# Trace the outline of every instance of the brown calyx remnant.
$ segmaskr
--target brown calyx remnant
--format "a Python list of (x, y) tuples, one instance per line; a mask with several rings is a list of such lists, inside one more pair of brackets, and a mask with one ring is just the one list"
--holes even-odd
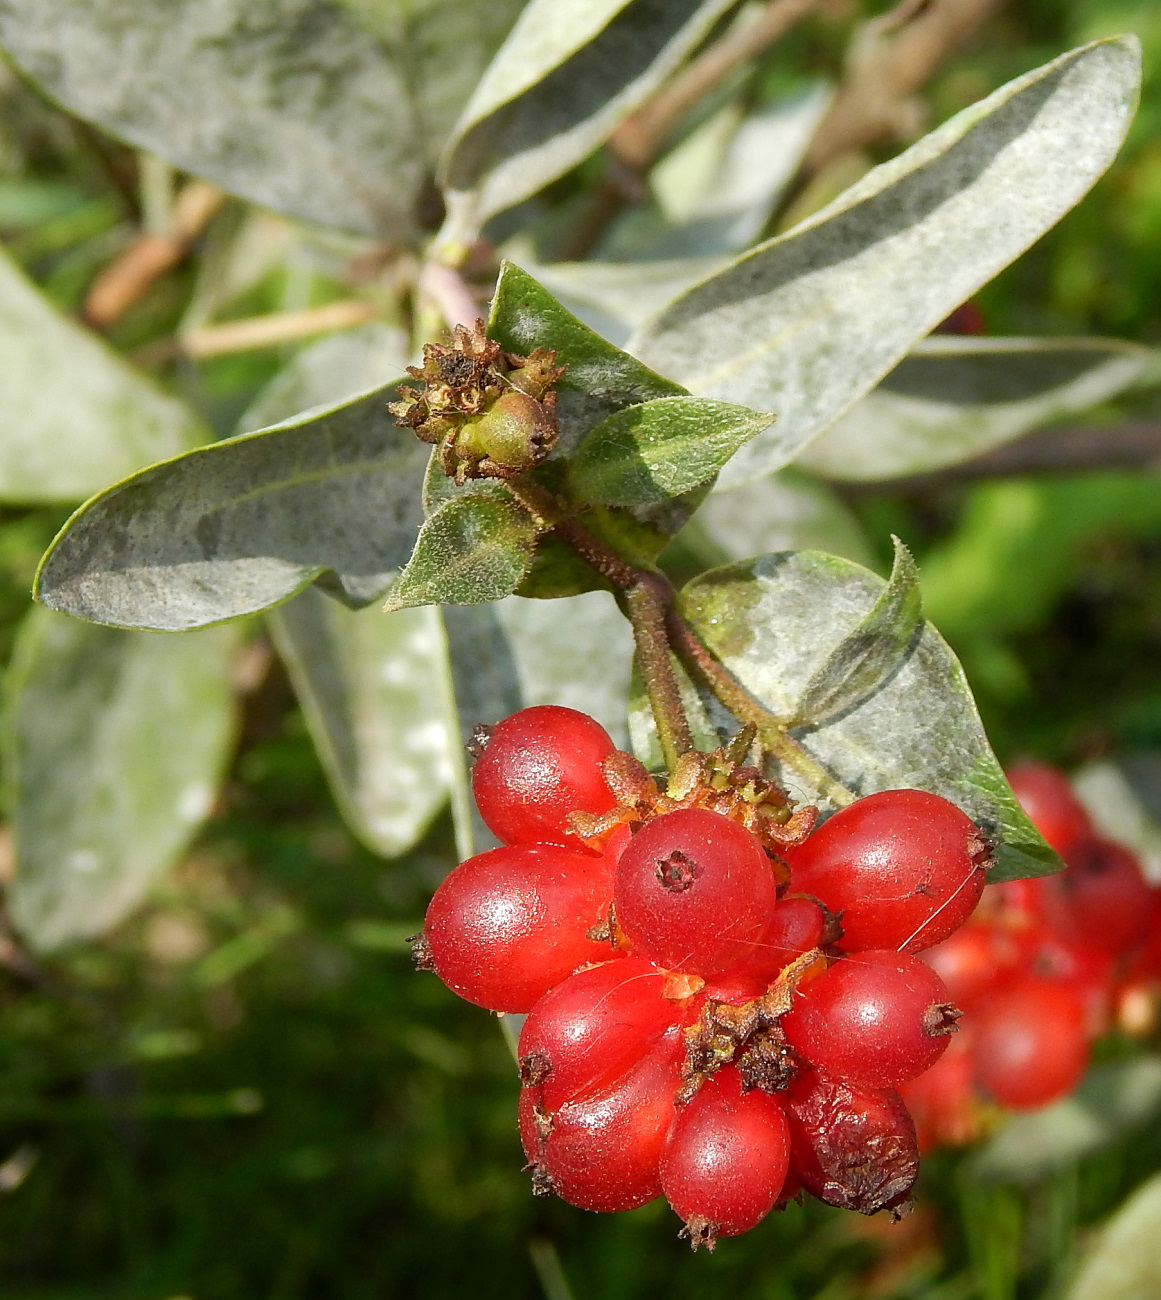
[(656, 876), (662, 887), (670, 892), (684, 892), (692, 887), (702, 873), (702, 867), (696, 860), (679, 850), (674, 850), (665, 857), (656, 861)]
[(600, 840), (621, 824), (643, 823), (668, 812), (686, 808), (702, 808), (730, 818), (750, 831), (771, 855), (780, 884), (789, 879), (789, 869), (776, 856), (779, 849), (801, 843), (810, 834), (817, 819), (817, 808), (809, 804), (795, 810), (788, 794), (746, 761), (755, 739), (755, 728), (747, 725), (729, 744), (709, 753), (690, 750), (680, 758), (663, 791), (657, 781), (633, 755), (618, 750), (604, 760), (605, 781), (617, 801), (616, 808), (600, 816), (576, 811), (569, 816), (573, 832), (585, 840)]
[(401, 385), (399, 401), (387, 405), (400, 426), (411, 427), (422, 441), (437, 446), (440, 468), (459, 483), (475, 477), (512, 478), (534, 467), (546, 458), (557, 441), (554, 387), (568, 367), (554, 365), (555, 351), (539, 347), (526, 357), (502, 351), (498, 342), (488, 338), (482, 318), (470, 329), (458, 324), (450, 344), (429, 343), (424, 346), (422, 367), (407, 367), (410, 375), (424, 384), (421, 390)]
[(693, 1214), (678, 1233), (678, 1239), (687, 1238), (695, 1252), (702, 1244), (712, 1253), (715, 1247), (718, 1233), (718, 1225), (703, 1216)]
[(551, 1072), (551, 1062), (547, 1054), (541, 1051), (534, 1051), (521, 1056), (518, 1061), (518, 1073), (521, 1084), (525, 1086), (538, 1086), (542, 1084)]
[(478, 760), (485, 751), (495, 728), (478, 722), (472, 727), (470, 739), (465, 747), (470, 757), (474, 760)]
[(422, 931), (407, 938), (406, 942), (410, 945), (412, 958), (417, 971), (426, 972), (431, 972), (435, 970), (429, 942), (426, 936)]
[(779, 1021), (790, 1009), (794, 991), (802, 980), (825, 968), (826, 956), (816, 948), (802, 955), (786, 966), (762, 996), (740, 1005), (708, 999), (701, 1009), (698, 1019), (684, 1031), (685, 1055), (681, 1070), (682, 1084), (674, 1099), (682, 1106), (694, 1096), (704, 1081), (724, 1066), (736, 1061), (746, 1086), (770, 1092), (784, 1091), (797, 1075), (800, 1064), (798, 1056), (785, 1042)]
[(975, 833), (969, 836), (966, 845), (967, 851), (974, 866), (988, 870), (994, 865), (997, 842), (977, 827)]
[(925, 1011), (922, 1021), (922, 1030), (925, 1035), (931, 1037), (946, 1036), (958, 1032), (958, 1021), (964, 1013), (952, 1003), (933, 1004)]

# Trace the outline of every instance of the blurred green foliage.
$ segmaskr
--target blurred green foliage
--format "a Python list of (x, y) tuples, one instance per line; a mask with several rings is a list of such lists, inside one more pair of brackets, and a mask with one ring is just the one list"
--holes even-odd
[[(530, 1197), (514, 1125), (517, 1085), (507, 1045), (490, 1018), (411, 969), (405, 942), (454, 853), (446, 817), (407, 860), (383, 863), (355, 844), (338, 817), (279, 667), (246, 699), (240, 748), (218, 810), (194, 851), (145, 911), (111, 938), (35, 970), (0, 945), (0, 1292), (14, 1300), (360, 1300), (388, 1296), (564, 1299), (557, 1260), (577, 1300), (734, 1295), (740, 1300), (846, 1300), (897, 1295), (936, 1300), (1018, 1300), (1057, 1286), (1082, 1231), (1161, 1164), (1161, 1133), (1139, 1135), (1027, 1190), (979, 1185), (948, 1152), (928, 1161), (917, 1214), (894, 1231), (816, 1206), (792, 1207), (744, 1238), (692, 1256), (662, 1203), (622, 1216), (594, 1216)], [(1161, 746), (1161, 492), (1156, 476), (1109, 473), (938, 488), (906, 496), (860, 492), (851, 499), (886, 567), (894, 530), (920, 559), (930, 613), (963, 656), (1001, 758), (1028, 751), (1067, 765), (1102, 752)], [(979, 296), (991, 332), (1098, 333), (1161, 342), (1161, 12), (1151, 0), (1012, 0), (937, 77), (929, 93), (936, 121), (1053, 54), (1096, 35), (1132, 29), (1145, 41), (1147, 81), (1141, 115), (1115, 169), (1071, 216)], [(94, 275), (129, 243), (136, 215), (123, 149), (35, 98), (7, 73), (0, 96), (0, 236), (57, 304), (75, 311)], [(196, 258), (159, 280), (115, 329), (112, 339), (189, 397), (223, 434), (289, 353), (282, 346), (196, 364), (148, 350), (182, 318), (198, 271)], [(778, 48), (753, 83), (760, 97), (818, 70), (837, 71), (853, 20), (885, 5), (833, 4)], [(60, 509), (0, 512), (0, 652), (6, 659), (37, 557), (64, 516)], [(274, 270), (230, 305), (230, 317), (310, 305), (338, 294), (324, 267)], [(595, 175), (591, 163), (549, 191), (562, 205)]]

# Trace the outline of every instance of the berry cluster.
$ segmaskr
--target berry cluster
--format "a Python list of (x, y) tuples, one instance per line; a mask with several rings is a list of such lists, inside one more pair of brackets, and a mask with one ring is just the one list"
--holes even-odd
[(695, 1245), (746, 1231), (799, 1191), (863, 1213), (904, 1207), (919, 1167), (915, 1127), (897, 1089), (939, 1061), (960, 1016), (941, 977), (915, 954), (947, 939), (967, 920), (982, 892), (990, 847), (970, 819), (944, 798), (910, 789), (861, 798), (815, 830), (815, 809), (797, 809), (746, 760), (754, 738), (745, 732), (727, 749), (684, 757), (664, 790), (590, 718), (565, 708), (537, 707), (519, 712), (480, 735), (472, 786), (481, 815), (504, 845), (463, 862), (436, 891), (416, 946), (418, 961), (466, 999), (495, 1011), (528, 1013), (519, 1037), (520, 1129), (536, 1189), (592, 1211), (626, 1211), (664, 1193)]
[(975, 915), (959, 931), (923, 955), (967, 1014), (961, 1035), (935, 1066), (902, 1089), (925, 1149), (940, 1143), (957, 1144), (977, 1138), (987, 1121), (988, 1101), (1016, 1109), (1039, 1108), (1071, 1092), (1087, 1068), (1091, 1041), (1115, 1023), (1132, 1033), (1151, 1029), (1161, 975), (1161, 950), (1155, 918), (1161, 918), (1161, 894), (1148, 886), (1132, 852), (1099, 836), (1062, 773), (1028, 760), (1008, 772), (1015, 793), (1040, 831), (1068, 864), (1059, 875), (987, 886)]

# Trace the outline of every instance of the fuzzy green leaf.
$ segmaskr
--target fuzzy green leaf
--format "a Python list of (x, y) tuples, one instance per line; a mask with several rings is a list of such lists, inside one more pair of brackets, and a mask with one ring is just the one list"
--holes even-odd
[(471, 238), (486, 218), (527, 198), (590, 154), (674, 70), (728, 7), (732, 0), (531, 0), (474, 92), (448, 146), (441, 168), (455, 237)]
[(718, 483), (730, 487), (783, 465), (897, 365), (914, 343), (1039, 237), (1080, 199), (1109, 165), (1124, 137), (1136, 105), (1140, 71), (1140, 42), (1128, 36), (1083, 46), (1017, 79), (959, 114), (896, 158), (876, 168), (829, 205), (785, 234), (760, 245), (719, 273), (686, 292), (640, 329), (628, 345), (636, 356), (700, 394), (779, 412), (779, 422), (736, 457)]
[(1140, 384), (1161, 381), (1161, 354), (1155, 349), (1113, 339), (1036, 339), (959, 337), (946, 335), (923, 339), (877, 387), (801, 452), (798, 463), (828, 478), (840, 480), (875, 480), (933, 471), (980, 456), (1034, 428), (1085, 411)]
[(447, 501), (422, 525), (412, 556), (389, 590), (383, 608), (387, 612), (428, 604), (475, 604), (499, 599), (512, 593), (519, 585), (530, 564), (539, 530), (526, 510), (514, 502), (479, 496), (467, 496)]
[(72, 111), (117, 135), (258, 204), (309, 221), (391, 239), (415, 228), (415, 209), (435, 159), (472, 88), (519, 12), (523, 0), (342, 0), (217, 0), (216, 4), (126, 3), (119, 0), (0, 0), (0, 43), (21, 70)]
[(0, 251), (0, 500), (19, 503), (80, 500), (147, 464), (207, 440), (208, 432), (188, 406), (165, 394), (132, 369), (103, 342), (59, 313), (5, 255)]
[(834, 648), (812, 675), (801, 695), (793, 715), (797, 725), (817, 725), (834, 717), (869, 696), (902, 662), (922, 619), (922, 602), (915, 565), (908, 549), (895, 537), (894, 563), (889, 581), (866, 616)]
[(376, 607), (353, 612), (312, 587), (268, 614), (273, 638), (287, 667), (335, 796), (349, 825), (372, 850), (394, 857), (411, 848), (447, 799), (453, 761), (443, 713), (443, 647), (438, 612), (429, 608), (402, 611), (385, 617)]
[(728, 403), (690, 397), (670, 397), (630, 407), (607, 418), (582, 439), (569, 463), (569, 488), (574, 500), (628, 507), (661, 504), (711, 480), (735, 452), (774, 420), (773, 416)]
[(273, 606), (324, 574), (327, 589), (355, 606), (377, 599), (410, 554), (422, 520), (421, 489), (428, 451), (410, 432), (396, 427), (386, 407), (395, 390), (388, 386), (319, 412), (315, 410), (268, 431), (234, 437), (151, 467), (94, 498), (72, 517), (47, 553), (37, 579), (36, 595), (44, 604), (79, 617), (116, 626), (184, 631)]
[[(997, 860), (990, 878), (998, 880), (1043, 874), (1059, 869), (1059, 861), (1020, 808), (988, 743), (959, 662), (935, 629), (925, 622), (896, 666), (870, 693), (832, 718), (793, 732), (802, 747), (842, 784), (859, 796), (890, 788), (913, 787), (939, 794), (960, 806), (997, 841)], [(795, 717), (799, 702), (836, 647), (861, 628), (884, 593), (884, 581), (856, 564), (818, 552), (779, 553), (709, 571), (686, 586), (681, 597), (682, 610), (706, 643), (755, 698), (780, 717)], [(817, 793), (791, 773), (782, 774), (789, 785), (813, 800)], [(911, 598), (904, 577), (895, 588), (905, 610)], [(879, 608), (887, 626), (892, 600)]]
[(235, 628), (214, 629), (186, 637), (168, 637), (96, 627), (43, 610), (33, 610), (21, 631), (6, 687), (5, 742), (9, 804), (18, 865), (9, 898), (17, 929), (35, 949), (46, 951), (103, 933), (128, 915), (183, 850), (213, 803), (232, 737), (234, 715), (227, 669), (238, 640)]

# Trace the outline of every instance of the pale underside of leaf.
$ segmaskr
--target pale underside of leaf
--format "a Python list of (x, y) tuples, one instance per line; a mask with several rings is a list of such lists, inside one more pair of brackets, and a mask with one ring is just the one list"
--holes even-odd
[(922, 619), (922, 603), (915, 564), (907, 548), (895, 537), (894, 563), (889, 580), (865, 617), (831, 650), (806, 684), (793, 714), (796, 725), (815, 725), (830, 720), (868, 697), (902, 664)]
[(262, 206), (310, 221), (381, 237), (399, 237), (414, 229), (414, 209), (426, 176), (467, 96), (521, 7), (520, 1), (377, 0), (375, 36), (339, 6), (318, 0), (223, 0), (195, 4), (129, 3), (125, 0), (0, 0), (0, 43), (20, 68), (67, 108), (113, 133)]
[(80, 500), (152, 462), (173, 455), (206, 440), (208, 433), (193, 411), (140, 376), (100, 340), (59, 313), (5, 255), (0, 252), (0, 500), (19, 502)]
[(1161, 1293), (1161, 1253), (1157, 1247), (1161, 1229), (1161, 1175), (1155, 1175), (1134, 1192), (1114, 1215), (1097, 1238), (1082, 1263), (1076, 1280), (1065, 1296), (1065, 1300), (1152, 1300)]
[(264, 609), (290, 596), (321, 575), (328, 590), (356, 606), (377, 599), (409, 557), (422, 520), (421, 491), (428, 450), (407, 431), (397, 428), (385, 406), (395, 393), (390, 386), (269, 431), (233, 438), (150, 468), (89, 502), (66, 526), (41, 565), (36, 596), (47, 605), (98, 623), (165, 630), (185, 630)]
[(823, 210), (681, 296), (638, 331), (628, 347), (644, 361), (697, 393), (779, 412), (779, 422), (735, 458), (718, 483), (730, 487), (782, 466), (889, 372), (915, 342), (1069, 211), (1107, 167), (1121, 144), (1135, 108), (1140, 64), (1137, 38), (1125, 37), (1084, 46), (1015, 81), (953, 118), (897, 158), (876, 168)]
[(479, 496), (466, 496), (447, 501), (423, 524), (408, 564), (392, 584), (383, 608), (388, 613), (414, 606), (432, 604), (475, 604), (499, 599), (513, 592), (529, 568), (539, 530), (526, 510), (514, 502)]
[[(731, 0), (631, 0), (624, 4), (581, 4), (571, 0), (564, 12), (587, 10), (591, 21), (562, 25), (560, 43), (554, 55), (549, 43), (556, 3), (540, 0), (514, 30), (455, 131), (441, 167), (455, 237), (468, 237), (490, 216), (526, 198), (585, 158), (610, 135), (620, 121), (644, 100), (701, 40), (717, 17), (728, 8)], [(531, 84), (533, 70), (542, 75)], [(523, 53), (530, 46), (529, 64)]]
[(776, 417), (743, 407), (700, 398), (671, 397), (620, 410), (589, 432), (579, 445), (568, 469), (574, 499), (617, 506), (644, 506), (662, 504), (709, 481), (739, 448), (769, 425)]
[[(993, 879), (1038, 875), (1058, 868), (1059, 862), (1018, 805), (989, 746), (959, 662), (934, 628), (925, 623), (896, 667), (866, 697), (821, 724), (793, 731), (802, 748), (858, 797), (891, 788), (919, 788), (939, 794), (960, 806), (998, 842)], [(710, 571), (688, 585), (681, 598), (686, 615), (715, 654), (756, 699), (779, 717), (793, 717), (801, 696), (834, 647), (862, 625), (884, 590), (883, 580), (854, 564), (815, 551), (771, 555)], [(786, 771), (787, 785), (814, 801), (817, 792)]]
[(378, 609), (350, 610), (311, 587), (269, 614), (273, 638), (287, 667), (330, 782), (348, 823), (371, 849), (386, 856), (397, 856), (411, 848), (446, 800), (452, 777), (451, 743), (441, 705), (444, 649), (438, 610), (423, 608), (383, 615)]
[(7, 687), (6, 736), (9, 796), (18, 867), (8, 896), (17, 929), (33, 947), (44, 952), (105, 932), (131, 912), (182, 851), (213, 804), (234, 727), (227, 667), (238, 641), (236, 628), (211, 629), (186, 637), (165, 637), (93, 626), (43, 610), (34, 610), (22, 630)]
[(1072, 416), (1113, 398), (1135, 386), (1161, 379), (1157, 350), (1113, 339), (1031, 339), (934, 336), (920, 342), (882, 382), (799, 454), (797, 462), (826, 477), (839, 480), (874, 480), (934, 471), (985, 454), (1036, 427)]

